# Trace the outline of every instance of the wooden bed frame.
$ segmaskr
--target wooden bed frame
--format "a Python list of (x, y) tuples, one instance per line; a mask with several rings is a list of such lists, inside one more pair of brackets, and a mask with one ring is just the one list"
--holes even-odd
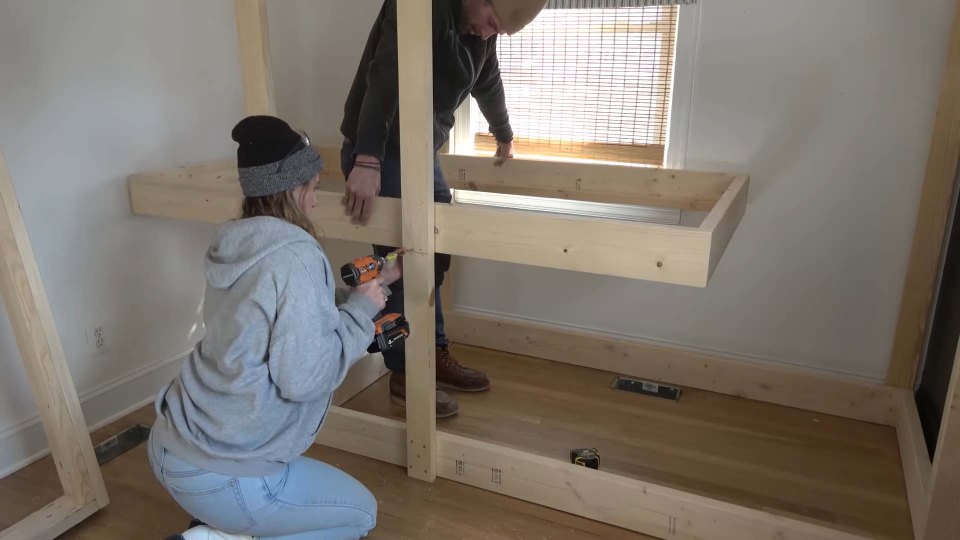
[[(430, 29), (431, 0), (406, 0), (398, 16), (400, 71), (400, 107), (405, 119), (401, 137), (404, 199), (381, 199), (369, 227), (352, 226), (340, 207), (343, 177), (331, 166), (318, 193), (319, 205), (312, 217), (324, 237), (405, 247), (405, 313), (414, 330), (433, 327), (433, 252), (701, 287), (706, 286), (746, 209), (749, 180), (745, 175), (618, 166), (513, 160), (496, 169), (489, 158), (441, 155), (441, 165), (451, 188), (704, 211), (708, 215), (698, 227), (655, 225), (456, 204), (435, 206), (432, 199), (432, 79)], [(436, 430), (434, 394), (435, 353), (432, 332), (415, 331), (409, 340), (407, 423), (334, 407), (317, 442), (406, 467), (410, 476), (427, 481), (443, 477), (662, 538), (797, 539), (851, 539), (864, 537), (815, 523), (738, 505)], [(580, 365), (894, 427), (897, 431), (915, 536), (919, 539), (943, 540), (960, 538), (960, 513), (951, 508), (960, 494), (960, 361), (955, 364), (935, 460), (929, 460), (912, 391), (912, 383), (887, 385), (800, 368), (755, 363), (740, 358), (451, 308), (447, 320), (449, 335), (458, 342)], [(130, 176), (131, 207), (136, 214), (217, 223), (235, 218), (241, 198), (234, 161), (225, 161)], [(246, 114), (275, 113), (264, 0), (236, 0)], [(955, 174), (960, 106), (960, 37), (955, 22), (937, 125), (930, 155), (953, 152), (953, 168), (938, 166), (939, 174)], [(328, 163), (338, 163), (337, 150), (320, 148)]]

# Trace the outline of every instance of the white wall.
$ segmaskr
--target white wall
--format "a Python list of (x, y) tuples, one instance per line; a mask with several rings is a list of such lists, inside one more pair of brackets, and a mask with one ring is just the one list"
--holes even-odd
[[(458, 301), (464, 306), (539, 319), (880, 379), (886, 373), (954, 4), (950, 1), (847, 0), (843, 1), (702, 0), (686, 166), (692, 168), (749, 172), (752, 180), (748, 211), (709, 288), (697, 289), (473, 260), (458, 264)], [(343, 101), (380, 1), (301, 0), (270, 4), (274, 67), (279, 113), (309, 129), (316, 138), (337, 142)]]
[[(131, 216), (125, 179), (130, 173), (231, 156), (235, 148), (228, 133), (243, 111), (232, 1), (148, 0), (85, 0), (79, 3), (50, 0), (0, 0), (0, 146), (5, 152), (63, 344), (89, 423), (97, 424), (151, 397), (175, 372), (177, 355), (191, 347), (203, 287), (202, 260), (213, 227)], [(45, 447), (44, 441), (8, 323), (0, 321), (0, 477)], [(109, 352), (95, 355), (86, 344), (86, 332), (99, 325), (105, 326)]]

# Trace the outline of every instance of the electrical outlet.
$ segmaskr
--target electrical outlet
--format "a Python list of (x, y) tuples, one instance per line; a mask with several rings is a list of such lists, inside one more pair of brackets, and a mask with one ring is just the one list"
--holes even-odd
[(94, 354), (104, 353), (110, 349), (110, 344), (105, 326), (102, 325), (91, 328), (87, 333), (86, 338), (87, 346), (90, 352)]

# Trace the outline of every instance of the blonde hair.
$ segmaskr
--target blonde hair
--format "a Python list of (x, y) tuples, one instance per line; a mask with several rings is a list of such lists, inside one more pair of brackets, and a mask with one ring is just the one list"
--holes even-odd
[(258, 197), (244, 197), (241, 208), (241, 219), (263, 216), (268, 216), (284, 220), (299, 227), (315, 238), (319, 240), (313, 223), (294, 198), (293, 189), (277, 193)]

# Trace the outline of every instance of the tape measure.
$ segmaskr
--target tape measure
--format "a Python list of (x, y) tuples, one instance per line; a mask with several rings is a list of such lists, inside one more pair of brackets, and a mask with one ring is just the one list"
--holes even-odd
[(571, 450), (570, 455), (571, 463), (589, 468), (598, 470), (600, 459), (597, 449), (593, 448), (581, 448)]

